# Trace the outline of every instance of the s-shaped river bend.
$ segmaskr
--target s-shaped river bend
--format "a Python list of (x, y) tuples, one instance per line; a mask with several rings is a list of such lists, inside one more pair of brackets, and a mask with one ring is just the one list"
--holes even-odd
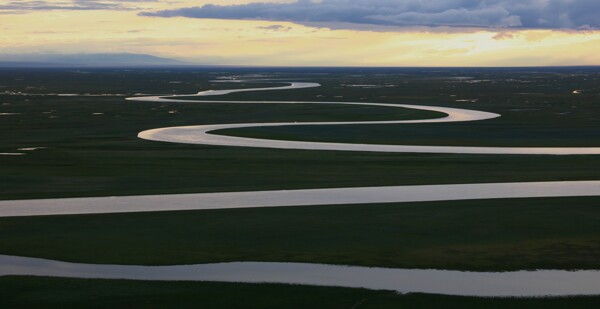
[[(401, 292), (413, 292), (471, 296), (520, 297), (545, 296), (600, 295), (600, 271), (590, 270), (571, 271), (551, 270), (525, 271), (499, 273), (395, 269), (296, 263), (239, 262), (195, 265), (161, 266), (108, 265), (80, 264), (13, 256), (0, 256), (0, 275), (19, 275), (146, 280), (184, 280), (260, 283), (264, 282), (395, 290)], [(383, 203), (505, 198), (584, 196), (600, 196), (600, 181), (570, 181), (561, 182), (497, 183), (474, 184), (345, 188), (166, 195), (6, 201), (0, 201), (0, 217), (82, 214), (264, 207)], [(217, 135), (210, 132), (223, 129), (276, 126), (405, 124), (477, 121), (495, 118), (501, 115), (487, 112), (445, 107), (380, 103), (345, 102), (269, 101), (229, 101), (189, 100), (189, 97), (206, 97), (239, 92), (293, 89), (319, 87), (316, 83), (293, 82), (288, 86), (199, 92), (195, 95), (152, 96), (126, 98), (131, 101), (157, 102), (214, 103), (335, 104), (373, 106), (416, 109), (445, 113), (445, 117), (421, 120), (285, 123), (256, 123), (205, 125), (161, 128), (144, 131), (137, 135), (143, 139), (166, 142), (223, 146), (340, 151), (484, 154), (509, 155), (600, 155), (600, 147), (481, 147), (390, 145), (308, 142), (259, 139)]]
[(476, 121), (492, 119), (501, 116), (494, 113), (472, 110), (432, 106), (379, 103), (355, 102), (324, 102), (302, 101), (207, 101), (180, 99), (176, 97), (201, 97), (223, 95), (238, 92), (292, 89), (319, 87), (319, 83), (292, 83), (288, 86), (279, 87), (240, 89), (216, 91), (212, 90), (201, 92), (195, 95), (152, 96), (127, 98), (132, 101), (184, 103), (194, 102), (199, 103), (232, 103), (241, 104), (245, 103), (302, 104), (331, 104), (354, 105), (416, 109), (444, 113), (445, 117), (430, 119), (386, 121), (319, 122), (250, 123), (189, 126), (161, 128), (144, 131), (138, 134), (140, 138), (149, 140), (176, 143), (246, 147), (307, 150), (356, 151), (370, 152), (415, 153), (445, 153), (468, 154), (513, 154), (536, 155), (571, 155), (600, 154), (600, 147), (487, 147), (441, 146), (393, 145), (369, 144), (335, 143), (288, 141), (237, 137), (212, 134), (210, 132), (219, 130), (241, 128), (290, 126), (329, 125), (371, 125), (394, 124), (438, 123)]

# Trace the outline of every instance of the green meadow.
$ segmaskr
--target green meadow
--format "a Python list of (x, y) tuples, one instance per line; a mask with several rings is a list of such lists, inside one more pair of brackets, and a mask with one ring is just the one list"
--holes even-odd
[(546, 309), (563, 308), (595, 308), (600, 301), (600, 297), (584, 297), (537, 299), (503, 299), (463, 297), (419, 294), (410, 294), (404, 295), (389, 291), (373, 291), (369, 290), (286, 285), (214, 283), (206, 282), (158, 282), (70, 279), (19, 277), (1, 277), (0, 282), (0, 305), (4, 308), (129, 308), (250, 308), (414, 308), (528, 308), (542, 308)]
[[(600, 180), (600, 156), (552, 156), (429, 154), (404, 154), (256, 149), (147, 142), (136, 137), (139, 131), (161, 127), (226, 123), (298, 121), (338, 121), (416, 119), (442, 117), (437, 113), (406, 109), (328, 104), (278, 104), (168, 103), (128, 102), (123, 98), (136, 94), (186, 94), (216, 88), (261, 87), (259, 83), (222, 84), (210, 82), (217, 77), (258, 73), (252, 69), (156, 69), (48, 70), (4, 69), (0, 72), (0, 113), (16, 113), (0, 116), (0, 153), (26, 153), (20, 156), (0, 155), (0, 200), (18, 199), (215, 192), (370, 186), (535, 181)], [(276, 208), (12, 218), (0, 218), (0, 254), (47, 258), (73, 262), (163, 265), (235, 261), (285, 261), (407, 268), (426, 268), (489, 271), (529, 269), (600, 269), (600, 197), (577, 197)], [(502, 114), (499, 119), (470, 123), (402, 125), (252, 128), (223, 131), (219, 134), (281, 139), (390, 144), (571, 147), (600, 146), (600, 69), (591, 68), (487, 69), (271, 69), (258, 72), (272, 78), (319, 82), (323, 87), (298, 90), (231, 94), (214, 100), (321, 101), (347, 101), (434, 105), (474, 109)], [(456, 308), (590, 308), (599, 302), (597, 297), (539, 299), (487, 299), (300, 286), (205, 283), (116, 281), (19, 277), (1, 277), (0, 282), (0, 307), (13, 308), (45, 307), (180, 308), (192, 303), (206, 307), (293, 307), (429, 308), (433, 307)]]

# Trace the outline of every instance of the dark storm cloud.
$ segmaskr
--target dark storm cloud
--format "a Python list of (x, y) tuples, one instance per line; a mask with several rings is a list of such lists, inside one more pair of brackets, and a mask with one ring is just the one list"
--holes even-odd
[(254, 3), (239, 5), (217, 5), (209, 4), (204, 6), (140, 13), (145, 16), (229, 19), (243, 19), (277, 21), (288, 21), (302, 24), (327, 23), (340, 23), (393, 26), (439, 26), (462, 27), (525, 28), (555, 29), (559, 28), (576, 29), (600, 29), (600, 0), (594, 0), (325, 0), (319, 1), (299, 0), (291, 3)]

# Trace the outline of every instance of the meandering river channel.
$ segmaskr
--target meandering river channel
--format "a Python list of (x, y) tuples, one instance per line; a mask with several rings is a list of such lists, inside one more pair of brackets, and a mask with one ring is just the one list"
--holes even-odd
[[(413, 292), (470, 296), (521, 297), (586, 295), (600, 295), (600, 271), (590, 270), (567, 271), (559, 270), (542, 270), (494, 273), (482, 272), (466, 272), (443, 270), (393, 269), (295, 263), (244, 262), (192, 265), (158, 266), (110, 265), (82, 264), (14, 256), (0, 256), (0, 276), (11, 275), (53, 276), (60, 277), (147, 280), (212, 281), (229, 282), (299, 284), (394, 290), (405, 293)], [(8, 201), (0, 201), (0, 217), (83, 214), (239, 208), (383, 203), (508, 198), (578, 196), (600, 196), (600, 181), (570, 181), (562, 182), (500, 183), (476, 184), (374, 187), (191, 194)], [(258, 139), (227, 136), (210, 133), (222, 129), (274, 126), (341, 125), (364, 125), (477, 121), (495, 118), (501, 115), (487, 112), (445, 107), (380, 103), (347, 102), (261, 101), (223, 101), (193, 100), (189, 98), (223, 95), (238, 92), (294, 89), (318, 87), (316, 83), (290, 82), (288, 86), (276, 87), (207, 91), (192, 95), (131, 97), (126, 100), (147, 102), (305, 104), (333, 104), (360, 105), (415, 109), (442, 112), (446, 117), (419, 120), (286, 123), (257, 123), (206, 125), (160, 128), (139, 132), (139, 138), (164, 142), (262, 148), (343, 151), (491, 154), (502, 155), (516, 154), (527, 155), (579, 155), (600, 154), (600, 147), (479, 147), (388, 145), (309, 142)]]

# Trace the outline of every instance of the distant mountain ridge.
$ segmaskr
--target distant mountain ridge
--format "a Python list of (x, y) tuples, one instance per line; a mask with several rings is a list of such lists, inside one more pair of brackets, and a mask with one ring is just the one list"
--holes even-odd
[(0, 55), (0, 67), (108, 67), (123, 66), (127, 67), (134, 66), (158, 66), (181, 65), (190, 64), (175, 59), (165, 58), (145, 54), (123, 53), (90, 53), (88, 54), (15, 54)]

